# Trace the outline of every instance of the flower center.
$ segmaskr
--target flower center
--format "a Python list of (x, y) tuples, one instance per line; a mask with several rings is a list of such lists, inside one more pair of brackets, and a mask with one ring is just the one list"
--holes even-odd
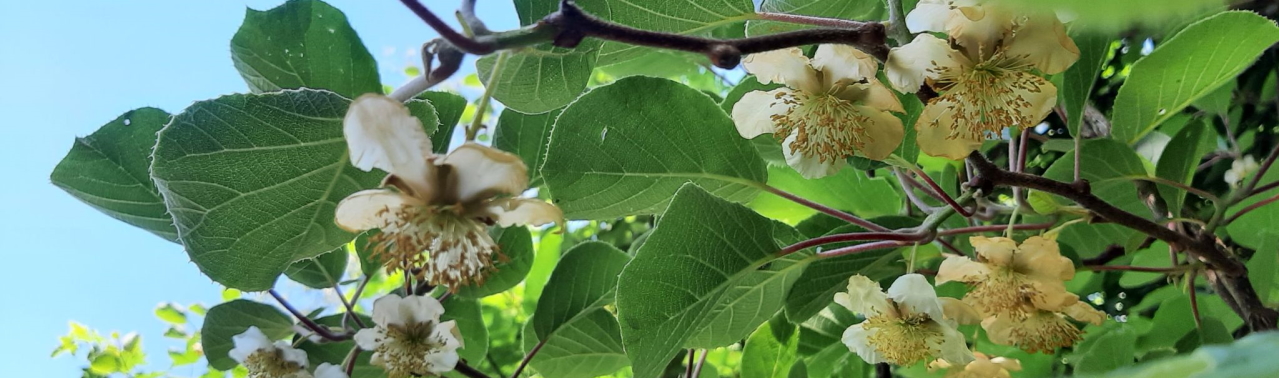
[(993, 268), (987, 279), (976, 283), (973, 289), (964, 299), (985, 314), (1006, 314), (1015, 316), (1019, 319), (1026, 317), (1026, 309), (1030, 306), (1029, 295), (1033, 288), (1023, 275), (1007, 267), (991, 267)]
[(390, 378), (399, 378), (415, 376), (429, 376), (429, 372), (433, 371), (431, 362), (424, 357), (443, 347), (447, 342), (441, 337), (432, 337), (436, 324), (435, 322), (414, 322), (407, 325), (388, 324), (386, 330), (386, 338), (375, 350)]
[(868, 342), (888, 361), (899, 366), (908, 366), (932, 357), (939, 348), (942, 343), (944, 336), (941, 332), (933, 327), (934, 323), (926, 314), (909, 314), (901, 318), (895, 317), (886, 313), (867, 319), (864, 327), (868, 330), (876, 330), (873, 334), (868, 337)]
[(1082, 331), (1069, 322), (1063, 317), (1055, 313), (1046, 311), (1037, 311), (1018, 324), (1010, 327), (1009, 339), (1018, 347), (1031, 353), (1040, 352), (1051, 354), (1059, 348), (1071, 346), (1082, 339)]
[(285, 359), (281, 350), (277, 348), (271, 348), (264, 350), (260, 350), (249, 355), (243, 363), (248, 373), (247, 378), (271, 378), (302, 377), (309, 376), (301, 365), (295, 362), (291, 361)]
[(791, 106), (786, 114), (773, 115), (772, 119), (776, 128), (774, 135), (782, 142), (794, 132), (795, 138), (789, 147), (797, 154), (816, 157), (823, 163), (846, 158), (853, 155), (867, 143), (873, 142), (863, 126), (871, 121), (857, 111), (852, 102), (837, 97), (828, 93), (812, 94), (801, 91), (796, 91), (790, 94), (779, 93), (776, 101)]
[(374, 247), (374, 254), (384, 261), (388, 270), (402, 269), (406, 271), (412, 271), (420, 268), (420, 276), (428, 280), (434, 285), (443, 285), (452, 289), (469, 284), (482, 284), (488, 269), (492, 268), (494, 254), (500, 255), (498, 245), (487, 232), (487, 225), (479, 220), (465, 216), (461, 205), (402, 206), (389, 216), (395, 220), (390, 228), (370, 238)]
[(932, 102), (945, 102), (956, 118), (954, 126), (950, 131), (950, 138), (973, 139), (982, 139), (990, 135), (997, 135), (1006, 127), (1014, 126), (1029, 127), (1038, 122), (1035, 110), (1043, 105), (1031, 102), (1025, 95), (1042, 93), (1043, 79), (1029, 73), (1030, 66), (1017, 59), (1007, 57), (1001, 51), (970, 68), (961, 70), (945, 68), (939, 70), (938, 86), (946, 91)]

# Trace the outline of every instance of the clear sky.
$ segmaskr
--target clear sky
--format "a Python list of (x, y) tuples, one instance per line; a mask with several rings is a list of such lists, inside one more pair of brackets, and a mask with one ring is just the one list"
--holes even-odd
[[(232, 66), (228, 45), (243, 16), (245, 7), (268, 10), (284, 0), (236, 1), (117, 0), (113, 1), (36, 1), (0, 0), (0, 36), (5, 43), (0, 58), (0, 111), (4, 116), (0, 165), (5, 180), (0, 187), (0, 236), (6, 271), (1, 275), (6, 301), (0, 314), (5, 335), (0, 340), (0, 366), (6, 377), (76, 377), (81, 361), (66, 357), (49, 359), (57, 337), (65, 333), (70, 319), (100, 330), (139, 331), (154, 364), (168, 359), (163, 353), (172, 343), (161, 336), (165, 326), (151, 314), (154, 307), (164, 301), (217, 303), (221, 288), (200, 274), (181, 247), (105, 216), (50, 184), (49, 174), (78, 136), (86, 135), (128, 110), (150, 105), (176, 114), (194, 101), (248, 90)], [(394, 0), (330, 0), (344, 12), (371, 52), (380, 62), (383, 82), (396, 86), (406, 80), (401, 69), (418, 58), (405, 55), (435, 34)], [(516, 19), (509, 0), (483, 0), (479, 12), (492, 28), (510, 28)], [(423, 0), (449, 20), (458, 0)]]

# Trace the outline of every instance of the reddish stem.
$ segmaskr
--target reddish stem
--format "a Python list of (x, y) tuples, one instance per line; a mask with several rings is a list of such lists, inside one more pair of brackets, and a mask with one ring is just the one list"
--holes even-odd
[(857, 225), (872, 231), (886, 232), (891, 230), (887, 228), (845, 212), (808, 200), (768, 185), (763, 185), (762, 188), (768, 192), (824, 213)]
[(893, 241), (881, 241), (877, 242), (867, 243), (827, 251), (816, 254), (821, 257), (826, 258), (860, 253), (875, 250), (901, 247), (913, 244), (909, 242)]
[[(985, 226), (976, 226), (952, 229), (939, 231), (939, 236), (949, 236), (973, 233), (996, 232), (1002, 232), (1008, 229), (1008, 225), (987, 225)], [(1018, 224), (1013, 226), (1014, 230), (1022, 231), (1041, 230), (1051, 228), (1056, 222), (1049, 222), (1047, 223), (1025, 224)]]
[(889, 232), (864, 232), (860, 233), (851, 233), (828, 235), (810, 239), (785, 247), (779, 252), (779, 256), (785, 255), (811, 247), (827, 244), (854, 241), (864, 241), (871, 240), (880, 241), (923, 242), (928, 237), (924, 234)]

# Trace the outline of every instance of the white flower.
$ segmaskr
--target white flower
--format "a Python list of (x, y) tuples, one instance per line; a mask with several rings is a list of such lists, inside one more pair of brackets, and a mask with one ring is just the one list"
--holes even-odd
[(1252, 156), (1245, 156), (1244, 158), (1233, 161), (1230, 169), (1224, 175), (1224, 179), (1231, 188), (1237, 188), (1245, 178), (1251, 175), (1259, 169), (1259, 165)]
[(847, 329), (843, 335), (843, 342), (868, 363), (887, 362), (902, 366), (908, 366), (923, 361), (940, 358), (955, 364), (966, 364), (974, 359), (972, 352), (967, 348), (964, 336), (956, 328), (955, 322), (946, 317), (947, 307), (960, 302), (952, 301), (945, 303), (937, 297), (933, 288), (924, 277), (918, 274), (907, 274), (898, 278), (885, 294), (877, 283), (864, 276), (856, 275), (850, 278), (847, 293), (836, 293), (835, 301), (852, 311), (863, 315), (866, 320)]
[(440, 302), (430, 296), (414, 296), (403, 298), (396, 295), (387, 295), (375, 301), (372, 317), (377, 326), (360, 330), (355, 336), (355, 341), (360, 348), (373, 351), (371, 363), (382, 366), (391, 378), (439, 374), (453, 370), (459, 359), (456, 349), (463, 347), (460, 334), (454, 321), (440, 322), (440, 315), (445, 311)]
[(895, 95), (876, 79), (877, 63), (863, 52), (845, 45), (820, 45), (811, 61), (798, 47), (749, 55), (742, 62), (747, 71), (756, 75), (761, 83), (782, 83), (785, 87), (766, 92), (758, 91), (749, 92), (733, 106), (732, 117), (741, 135), (749, 139), (769, 132), (780, 140), (787, 163), (806, 178), (818, 178), (833, 174), (846, 164), (846, 158), (859, 154), (873, 160), (881, 160), (889, 156), (902, 141), (904, 133), (901, 121), (889, 112), (903, 112), (902, 107)]
[(926, 33), (918, 35), (911, 43), (892, 50), (885, 65), (888, 78), (895, 88), (904, 92), (915, 92), (925, 83), (941, 95), (930, 100), (915, 125), (921, 150), (930, 155), (960, 160), (978, 148), (988, 136), (997, 135), (1007, 126), (1033, 127), (1046, 117), (1056, 103), (1057, 88), (1038, 74), (1054, 74), (1062, 72), (1078, 59), (1079, 51), (1056, 16), (1049, 13), (1018, 15), (998, 6), (967, 1), (924, 0), (907, 18), (909, 27), (916, 32), (946, 32), (950, 40), (943, 40)]
[(379, 228), (381, 232), (373, 237), (375, 249), (389, 269), (398, 268), (408, 270), (420, 267), (425, 278), (435, 285), (445, 285), (454, 290), (460, 285), (482, 283), (499, 248), (487, 232), (488, 226), (540, 225), (559, 220), (563, 216), (558, 208), (544, 201), (517, 197), (528, 187), (527, 169), (518, 156), (469, 141), (446, 156), (432, 154), (431, 143), (420, 123), (401, 103), (382, 95), (366, 94), (353, 102), (344, 121), (344, 129), (353, 166), (365, 170), (379, 168), (389, 173), (381, 188), (361, 191), (350, 195), (337, 205), (336, 224), (352, 233)]
[(327, 363), (322, 363), (314, 370), (314, 378), (349, 378), (345, 371), (344, 372), (340, 366)]
[(306, 352), (294, 348), (287, 342), (282, 340), (274, 343), (257, 327), (251, 326), (243, 333), (232, 337), (234, 348), (227, 354), (242, 365), (249, 371), (248, 378), (312, 378), (311, 374), (305, 370), (308, 365)]

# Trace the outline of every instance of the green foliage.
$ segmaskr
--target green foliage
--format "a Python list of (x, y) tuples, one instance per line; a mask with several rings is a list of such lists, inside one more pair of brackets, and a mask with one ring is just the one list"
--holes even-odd
[[(743, 22), (754, 17), (754, 4), (749, 0), (728, 0), (708, 3), (695, 0), (655, 0), (642, 2), (622, 0), (590, 0), (581, 2), (584, 8), (608, 20), (641, 29), (691, 35), (709, 35), (716, 32), (729, 35), (743, 35)], [(614, 42), (607, 42), (601, 47), (598, 64), (604, 66), (618, 63), (638, 57), (646, 53), (646, 48)]]
[[(764, 0), (760, 7), (760, 12), (767, 12), (857, 20), (882, 20), (887, 18), (885, 2), (879, 1), (808, 0)], [(764, 20), (752, 20), (747, 22), (746, 34), (750, 36), (763, 35), (802, 29), (812, 27), (806, 25)]]
[(381, 85), (375, 62), (340, 10), (320, 1), (291, 0), (280, 6), (267, 11), (247, 10), (243, 24), (231, 40), (231, 55), (236, 67), (251, 90), (256, 93), (303, 88), (326, 89), (351, 99), (363, 93), (381, 93)]
[(800, 332), (788, 332), (780, 341), (769, 323), (764, 323), (748, 338), (744, 347), (742, 373), (742, 378), (785, 378), (792, 375), (792, 368), (797, 364), (797, 353)]
[(239, 364), (228, 356), (228, 352), (234, 348), (232, 337), (243, 333), (250, 327), (258, 327), (270, 340), (281, 340), (293, 334), (293, 321), (289, 316), (272, 306), (242, 299), (238, 299), (217, 305), (209, 309), (201, 331), (203, 347), (211, 367), (221, 370), (230, 370)]
[(528, 115), (507, 109), (500, 114), (494, 134), (493, 145), (497, 148), (519, 155), (529, 169), (529, 180), (531, 188), (543, 185), (543, 179), (540, 168), (547, 154), (548, 143), (555, 120), (560, 115), (560, 111), (554, 110), (540, 114)]
[(324, 289), (336, 286), (341, 280), (348, 262), (349, 254), (343, 245), (334, 250), (309, 259), (300, 260), (289, 266), (284, 273), (292, 280), (314, 289)]
[[(1088, 141), (1082, 145), (1080, 155), (1081, 178), (1090, 180), (1092, 193), (1122, 209), (1131, 212), (1149, 212), (1138, 199), (1137, 191), (1128, 177), (1134, 176), (1143, 177), (1147, 176), (1146, 168), (1140, 157), (1130, 147), (1119, 141), (1111, 139), (1097, 139)], [(1092, 257), (1100, 253), (1110, 244), (1131, 245), (1137, 236), (1136, 231), (1114, 224), (1081, 224), (1068, 227), (1062, 232), (1059, 240), (1063, 243), (1072, 246), (1081, 258)], [(1070, 152), (1061, 157), (1044, 173), (1044, 177), (1068, 182), (1073, 181), (1075, 152)], [(1066, 204), (1068, 200), (1058, 199)]]

